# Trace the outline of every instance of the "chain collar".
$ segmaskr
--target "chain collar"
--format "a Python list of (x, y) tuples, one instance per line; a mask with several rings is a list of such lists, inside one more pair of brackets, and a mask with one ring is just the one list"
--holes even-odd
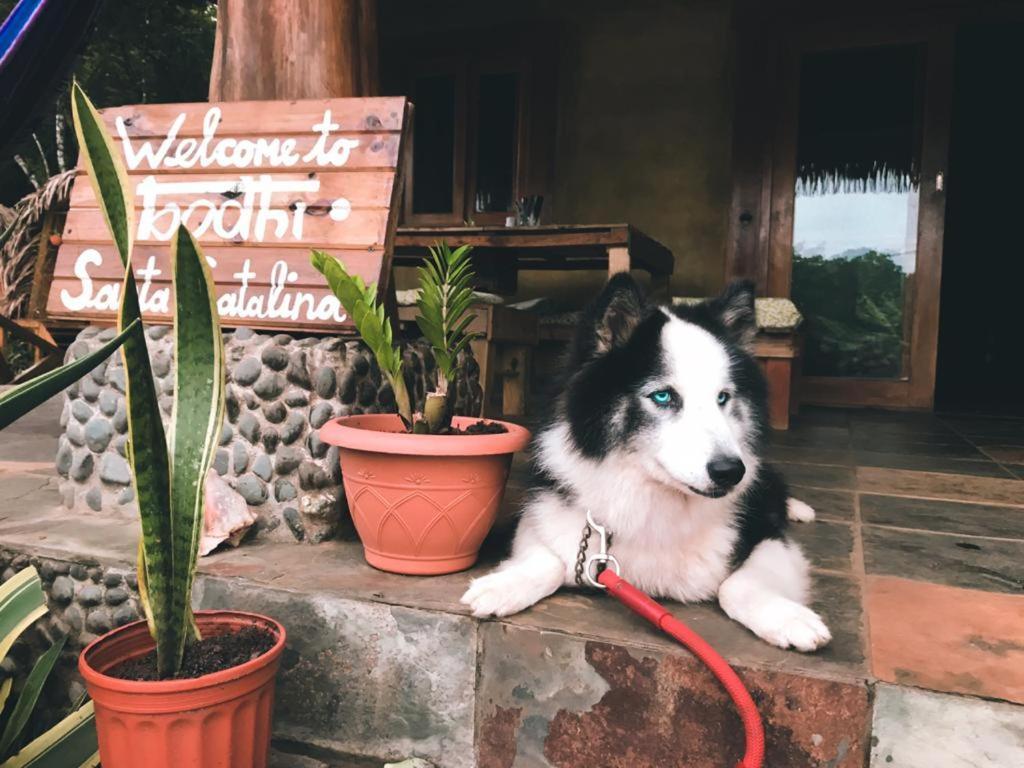
[[(619, 564), (615, 557), (609, 553), (613, 535), (603, 526), (596, 523), (589, 509), (586, 514), (587, 521), (584, 526), (575, 564), (575, 583), (582, 588), (589, 586), (598, 589), (607, 589), (596, 578), (610, 565), (617, 574), (621, 571)], [(599, 551), (587, 557), (590, 536), (596, 530), (599, 535)]]

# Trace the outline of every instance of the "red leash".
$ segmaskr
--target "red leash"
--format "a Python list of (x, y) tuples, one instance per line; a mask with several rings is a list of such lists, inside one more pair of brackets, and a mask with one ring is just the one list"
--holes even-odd
[[(736, 768), (759, 768), (763, 765), (765, 746), (764, 730), (759, 713), (750, 694), (733, 669), (706, 641), (646, 594), (620, 577), (618, 561), (608, 551), (610, 537), (606, 529), (595, 522), (588, 510), (587, 517), (588, 523), (581, 546), (579, 575), (594, 586), (606, 589), (624, 605), (683, 645), (711, 671), (729, 694), (744, 725), (746, 752)], [(600, 539), (600, 551), (584, 560), (591, 527), (598, 532)], [(595, 581), (590, 569), (595, 563), (599, 572)]]
[(706, 641), (646, 594), (618, 576), (611, 568), (606, 568), (596, 579), (620, 602), (682, 644), (712, 672), (729, 694), (740, 715), (745, 730), (746, 752), (736, 768), (762, 768), (765, 746), (763, 726), (756, 706), (750, 694), (733, 669)]

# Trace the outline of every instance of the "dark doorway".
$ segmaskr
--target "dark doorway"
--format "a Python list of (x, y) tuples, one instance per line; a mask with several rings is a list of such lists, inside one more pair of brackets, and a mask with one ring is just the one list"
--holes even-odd
[(1018, 22), (967, 26), (958, 33), (942, 279), (936, 394), (937, 410), (1024, 415), (1024, 186), (1024, 100), (1020, 97), (1024, 71), (1024, 24)]

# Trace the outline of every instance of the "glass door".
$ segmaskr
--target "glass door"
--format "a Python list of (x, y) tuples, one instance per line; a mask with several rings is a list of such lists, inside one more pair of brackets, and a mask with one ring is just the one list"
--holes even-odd
[(944, 188), (945, 147), (948, 143), (948, 95), (938, 91), (947, 52), (928, 36), (893, 41), (830, 45), (828, 40), (814, 36), (790, 49), (788, 113), (783, 122), (786, 137), (776, 158), (777, 175), (773, 187), (774, 220), (769, 284), (776, 294), (787, 291), (805, 317), (803, 367), (805, 401), (833, 404), (930, 407), (933, 399)]

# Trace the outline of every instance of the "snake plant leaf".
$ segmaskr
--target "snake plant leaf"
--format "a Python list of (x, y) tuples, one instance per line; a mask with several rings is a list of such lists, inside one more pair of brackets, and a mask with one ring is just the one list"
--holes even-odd
[(98, 743), (94, 719), (94, 706), (90, 700), (52, 728), (31, 742), (15, 755), (0, 764), (0, 768), (96, 768), (99, 764)]
[(96, 108), (76, 81), (72, 86), (71, 93), (72, 115), (76, 135), (83, 159), (103, 215), (123, 263), (127, 264), (130, 260), (134, 234), (134, 202), (126, 170), (120, 158), (120, 153)]
[(20, 571), (0, 586), (0, 660), (6, 657), (17, 637), (29, 626), (47, 612), (46, 603), (41, 581), (35, 568), (31, 566)]
[(95, 368), (120, 347), (125, 340), (140, 322), (136, 320), (127, 328), (113, 339), (88, 355), (28, 381), (0, 395), (0, 430), (72, 384), (88, 372)]
[(16, 742), (34, 709), (44, 684), (65, 645), (66, 637), (62, 637), (53, 643), (37, 660), (28, 675), (18, 699), (9, 716), (0, 739), (0, 756), (7, 755)]
[[(174, 625), (169, 592), (173, 574), (173, 563), (171, 547), (169, 458), (143, 326), (135, 325), (123, 340), (122, 353), (126, 375), (126, 397), (129, 429), (128, 456), (140, 513), (143, 555), (140, 559), (140, 577), (148, 586), (143, 606), (158, 648), (167, 657), (167, 646), (176, 646), (176, 640), (167, 637)], [(93, 191), (125, 268), (118, 322), (119, 329), (124, 332), (142, 317), (131, 262), (134, 222), (134, 197), (121, 157), (97, 111), (80, 87), (75, 84), (72, 89), (72, 113), (81, 153)]]
[(174, 329), (176, 354), (175, 381), (176, 397), (172, 414), (170, 495), (173, 561), (171, 613), (177, 625), (173, 631), (174, 645), (166, 648), (172, 655), (158, 659), (161, 675), (173, 674), (179, 669), (186, 639), (192, 627), (191, 595), (203, 518), (205, 480), (218, 445), (224, 409), (225, 369), (223, 346), (213, 282), (206, 259), (189, 231), (182, 224), (174, 236), (171, 246), (171, 261), (175, 290)]

